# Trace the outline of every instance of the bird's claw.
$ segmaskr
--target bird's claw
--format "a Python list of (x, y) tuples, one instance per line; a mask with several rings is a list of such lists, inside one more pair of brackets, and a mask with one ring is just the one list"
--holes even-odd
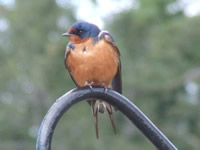
[(109, 89), (104, 82), (100, 85), (104, 88), (104, 92), (108, 92)]
[(90, 89), (92, 93), (93, 89), (92, 91), (93, 88), (92, 85), (94, 85), (94, 82), (93, 81), (89, 83), (89, 82), (86, 81), (85, 84), (86, 87), (87, 85)]

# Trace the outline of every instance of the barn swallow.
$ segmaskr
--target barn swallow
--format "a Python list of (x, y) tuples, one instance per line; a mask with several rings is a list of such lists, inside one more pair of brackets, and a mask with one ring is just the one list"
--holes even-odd
[[(65, 66), (77, 87), (89, 86), (91, 89), (93, 85), (102, 86), (106, 89), (112, 87), (112, 89), (122, 94), (121, 64), (120, 61), (120, 53), (117, 47), (114, 42), (113, 38), (108, 31), (101, 31), (96, 25), (83, 21), (78, 21), (69, 28), (67, 32), (62, 35), (67, 36), (70, 41), (66, 47), (65, 58)], [(115, 134), (117, 133), (116, 128), (114, 122), (113, 113), (111, 105), (101, 100), (88, 100), (88, 103), (91, 105), (94, 118), (97, 140), (99, 136), (98, 129), (98, 112), (104, 113), (104, 108), (108, 112), (112, 125)]]

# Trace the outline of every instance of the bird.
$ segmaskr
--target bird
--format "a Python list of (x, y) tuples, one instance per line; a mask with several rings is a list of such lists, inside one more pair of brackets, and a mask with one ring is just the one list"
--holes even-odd
[[(68, 36), (69, 42), (66, 47), (64, 63), (66, 68), (68, 71), (72, 79), (77, 87), (89, 86), (92, 90), (92, 86), (101, 86), (107, 89), (111, 88), (121, 94), (122, 94), (122, 80), (121, 69), (120, 52), (114, 41), (113, 37), (111, 35), (108, 31), (101, 30), (97, 25), (84, 21), (78, 21), (71, 26), (66, 32), (61, 35)], [(104, 113), (104, 110), (108, 110), (107, 111), (115, 134), (117, 134), (116, 127), (114, 121), (112, 106), (103, 100), (96, 99), (94, 100), (87, 100), (91, 106), (93, 114), (97, 139), (99, 138), (98, 125), (98, 113)]]

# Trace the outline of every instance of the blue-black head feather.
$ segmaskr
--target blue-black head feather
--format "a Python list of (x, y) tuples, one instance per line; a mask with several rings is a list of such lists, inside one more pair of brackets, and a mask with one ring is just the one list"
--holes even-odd
[(70, 34), (74, 34), (77, 35), (83, 39), (88, 37), (92, 37), (93, 38), (97, 37), (100, 31), (100, 30), (96, 25), (83, 21), (79, 21), (77, 22), (74, 24), (73, 24), (71, 28), (76, 29), (71, 31), (74, 31)]

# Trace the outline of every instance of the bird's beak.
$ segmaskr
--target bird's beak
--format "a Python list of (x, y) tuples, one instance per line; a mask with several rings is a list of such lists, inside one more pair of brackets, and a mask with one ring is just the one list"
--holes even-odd
[(67, 36), (68, 37), (73, 35), (74, 34), (67, 33), (63, 33), (62, 36)]

